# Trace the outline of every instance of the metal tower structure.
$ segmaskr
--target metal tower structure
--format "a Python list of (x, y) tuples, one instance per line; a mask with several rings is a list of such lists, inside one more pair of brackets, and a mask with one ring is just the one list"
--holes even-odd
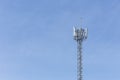
[(77, 41), (77, 80), (83, 80), (82, 77), (82, 67), (83, 69), (82, 64), (82, 42), (87, 39), (88, 34), (88, 30), (86, 27), (85, 29), (81, 28), (78, 29), (74, 27), (73, 29), (74, 31), (73, 30), (74, 35), (73, 33), (74, 39), (75, 40)]

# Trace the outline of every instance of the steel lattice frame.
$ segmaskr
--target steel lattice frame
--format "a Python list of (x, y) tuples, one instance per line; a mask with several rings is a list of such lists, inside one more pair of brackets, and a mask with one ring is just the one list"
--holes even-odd
[(78, 80), (82, 80), (82, 42), (83, 41), (79, 40), (77, 42), (77, 76)]
[(81, 29), (83, 28), (78, 29), (74, 28), (74, 38), (77, 42), (77, 80), (82, 80), (83, 79), (82, 76), (83, 78), (82, 73), (82, 68), (83, 70), (82, 63), (82, 44), (83, 40), (87, 39), (87, 35), (88, 31), (87, 29)]

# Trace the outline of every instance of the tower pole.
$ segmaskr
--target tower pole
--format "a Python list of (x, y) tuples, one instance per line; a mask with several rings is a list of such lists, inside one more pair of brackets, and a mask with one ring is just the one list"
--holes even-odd
[(82, 80), (82, 42), (83, 41), (79, 40), (77, 42), (77, 77), (78, 79), (76, 80)]

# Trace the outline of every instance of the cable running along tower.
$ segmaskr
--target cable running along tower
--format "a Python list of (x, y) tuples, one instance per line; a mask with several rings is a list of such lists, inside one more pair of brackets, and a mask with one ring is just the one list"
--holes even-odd
[(77, 80), (83, 80), (82, 77), (82, 42), (87, 39), (88, 34), (88, 30), (86, 27), (85, 29), (81, 28), (78, 29), (74, 27), (73, 30), (74, 30), (73, 33), (74, 33), (73, 36), (74, 36), (74, 40), (78, 41), (77, 42)]

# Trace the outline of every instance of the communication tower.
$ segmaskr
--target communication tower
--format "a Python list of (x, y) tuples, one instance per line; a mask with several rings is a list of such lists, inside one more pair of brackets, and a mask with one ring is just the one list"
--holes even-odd
[(73, 32), (74, 40), (78, 41), (77, 42), (77, 80), (82, 80), (82, 42), (87, 39), (88, 34), (88, 30), (86, 27), (85, 29), (81, 28), (78, 29), (78, 28), (73, 27)]

